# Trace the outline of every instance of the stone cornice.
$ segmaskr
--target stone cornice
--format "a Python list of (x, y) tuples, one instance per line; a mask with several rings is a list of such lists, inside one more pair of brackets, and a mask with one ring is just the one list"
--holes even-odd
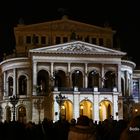
[(136, 65), (134, 62), (126, 60), (123, 60), (121, 61), (122, 65), (126, 65), (132, 67), (133, 69), (137, 66)]
[(81, 55), (85, 55), (88, 56), (86, 55), (97, 56), (95, 57), (100, 56), (106, 56), (111, 57), (112, 56), (116, 57), (120, 57), (124, 56), (121, 54), (109, 53), (101, 52), (103, 53), (99, 52), (101, 53), (94, 52), (96, 53), (90, 52), (58, 52), (60, 51), (56, 52), (52, 51), (49, 51), (45, 52), (31, 52), (35, 55), (36, 53), (36, 55), (40, 54), (44, 55), (42, 54), (46, 55), (46, 54), (50, 55), (48, 54), (57, 55), (61, 55), (59, 54), (66, 55), (78, 55), (76, 56)]
[(33, 49), (29, 51), (31, 55), (33, 52), (33, 55), (38, 54), (53, 54), (57, 55), (61, 54), (72, 55), (86, 55), (103, 56), (116, 56), (121, 57), (127, 54), (124, 52), (120, 52), (122, 51), (115, 50), (92, 44), (80, 41), (72, 41), (74, 42), (70, 42), (62, 44), (55, 45), (41, 48)]
[(11, 63), (17, 62), (21, 62), (28, 61), (30, 59), (27, 57), (22, 57), (18, 58), (15, 58), (7, 59), (1, 62), (0, 65), (4, 65), (2, 64), (13, 62)]

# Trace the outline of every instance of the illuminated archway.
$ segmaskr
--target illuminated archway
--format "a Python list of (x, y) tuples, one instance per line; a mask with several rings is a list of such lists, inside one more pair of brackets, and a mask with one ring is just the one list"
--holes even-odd
[(80, 108), (79, 112), (80, 110), (79, 114), (81, 115), (85, 115), (92, 119), (93, 117), (92, 113), (93, 115), (93, 104), (88, 100), (84, 100), (80, 102)]
[(109, 119), (112, 115), (112, 103), (110, 101), (106, 100), (105, 100), (101, 102), (100, 101), (99, 108), (99, 117), (100, 121), (104, 121), (105, 119)]
[(61, 118), (65, 119), (69, 121), (72, 119), (73, 115), (72, 116), (73, 112), (73, 106), (71, 102), (72, 101), (66, 100), (68, 101), (65, 101), (61, 108)]

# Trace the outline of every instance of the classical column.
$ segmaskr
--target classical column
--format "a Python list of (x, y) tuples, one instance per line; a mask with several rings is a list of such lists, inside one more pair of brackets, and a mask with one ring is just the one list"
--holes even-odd
[[(6, 81), (6, 72), (4, 72), (3, 82), (4, 92), (4, 96), (8, 96), (8, 91), (6, 91), (7, 82)], [(8, 88), (7, 87), (7, 89), (8, 89)]]
[(71, 74), (70, 76), (71, 67), (71, 63), (68, 63), (67, 78), (67, 87), (71, 88), (71, 76), (70, 78)]
[(33, 65), (33, 95), (37, 95), (36, 89), (37, 83), (37, 62), (34, 62)]
[(88, 82), (87, 73), (87, 63), (85, 63), (85, 73), (84, 78), (85, 80), (84, 85), (85, 83), (84, 87), (87, 88), (88, 87), (88, 83), (87, 80)]
[(13, 95), (16, 95), (17, 93), (17, 77), (16, 68), (14, 68), (13, 71)]
[(117, 78), (117, 82), (118, 92), (121, 92), (122, 91), (121, 86), (121, 64), (118, 65)]
[(55, 87), (55, 77), (54, 66), (54, 62), (51, 62), (50, 71), (50, 80), (49, 80), (51, 87), (55, 88), (52, 90), (58, 90), (58, 87)]
[(101, 86), (103, 89), (104, 85), (104, 75), (105, 77), (104, 69), (104, 65), (102, 63), (101, 72)]
[(79, 108), (80, 110), (79, 105), (79, 94), (81, 93), (77, 92), (74, 92), (73, 99), (73, 118), (77, 119), (79, 116)]
[(53, 97), (54, 99), (53, 98), (54, 102), (54, 121), (60, 120), (59, 119), (59, 114), (60, 116), (59, 111), (59, 106), (57, 102), (56, 101), (56, 96)]
[(94, 117), (94, 121), (97, 121), (98, 123), (99, 119), (99, 92), (94, 92), (94, 110), (93, 108), (94, 113), (93, 111), (94, 115), (93, 114)]
[(54, 74), (53, 76), (54, 67), (54, 63), (52, 62), (51, 62), (51, 75), (53, 78)]
[(133, 80), (132, 73), (130, 73), (130, 94), (133, 94)]
[(114, 119), (118, 120), (118, 95), (119, 93), (118, 92), (114, 92), (113, 95), (113, 113)]
[(125, 74), (125, 94), (129, 95), (128, 84), (128, 72), (126, 70), (124, 74)]
[(139, 87), (138, 91), (139, 89), (138, 96), (139, 97), (138, 100), (140, 103), (140, 78), (138, 81), (138, 86), (139, 84), (138, 89)]

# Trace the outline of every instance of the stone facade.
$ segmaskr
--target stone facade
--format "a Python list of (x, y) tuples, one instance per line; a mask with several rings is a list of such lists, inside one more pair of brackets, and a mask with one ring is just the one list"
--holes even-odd
[[(66, 119), (69, 121), (73, 118), (77, 118), (81, 115), (86, 115), (96, 121), (102, 121), (112, 116), (116, 119), (121, 119), (124, 117), (130, 117), (139, 113), (139, 82), (140, 76), (139, 71), (135, 71), (135, 63), (123, 59), (127, 53), (113, 49), (113, 36), (115, 32), (111, 28), (105, 27), (99, 27), (71, 20), (65, 17), (59, 20), (30, 25), (19, 25), (14, 28), (16, 40), (16, 48), (13, 54), (4, 58), (4, 60), (0, 63), (1, 73), (1, 121), (7, 120), (8, 121), (13, 120), (13, 112), (15, 115), (15, 119), (24, 122), (32, 121), (37, 123), (46, 118), (56, 121), (59, 119)], [(9, 98), (14, 96), (18, 97), (18, 101), (15, 105), (15, 113)], [(132, 116), (127, 115), (132, 111)]]

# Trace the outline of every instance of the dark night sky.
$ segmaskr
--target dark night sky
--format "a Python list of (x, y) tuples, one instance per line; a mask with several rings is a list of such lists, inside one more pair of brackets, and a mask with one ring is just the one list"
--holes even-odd
[(140, 45), (139, 46), (140, 20), (140, 11), (139, 4), (131, 1), (125, 1), (127, 2), (117, 0), (109, 1), (94, 0), (88, 1), (89, 0), (83, 1), (66, 1), (62, 3), (61, 1), (53, 0), (48, 3), (45, 3), (49, 1), (37, 0), (39, 1), (31, 0), (11, 0), (11, 2), (5, 1), (0, 5), (0, 56), (2, 56), (2, 53), (5, 52), (9, 53), (15, 46), (13, 31), (13, 27), (18, 23), (19, 18), (23, 18), (25, 23), (25, 24), (29, 24), (48, 21), (57, 19), (61, 18), (63, 14), (67, 14), (69, 18), (75, 20), (99, 26), (103, 26), (106, 21), (113, 29), (117, 31), (117, 35), (120, 39), (121, 50), (128, 53), (134, 63), (135, 62), (138, 66), (140, 65), (139, 56), (138, 52)]

